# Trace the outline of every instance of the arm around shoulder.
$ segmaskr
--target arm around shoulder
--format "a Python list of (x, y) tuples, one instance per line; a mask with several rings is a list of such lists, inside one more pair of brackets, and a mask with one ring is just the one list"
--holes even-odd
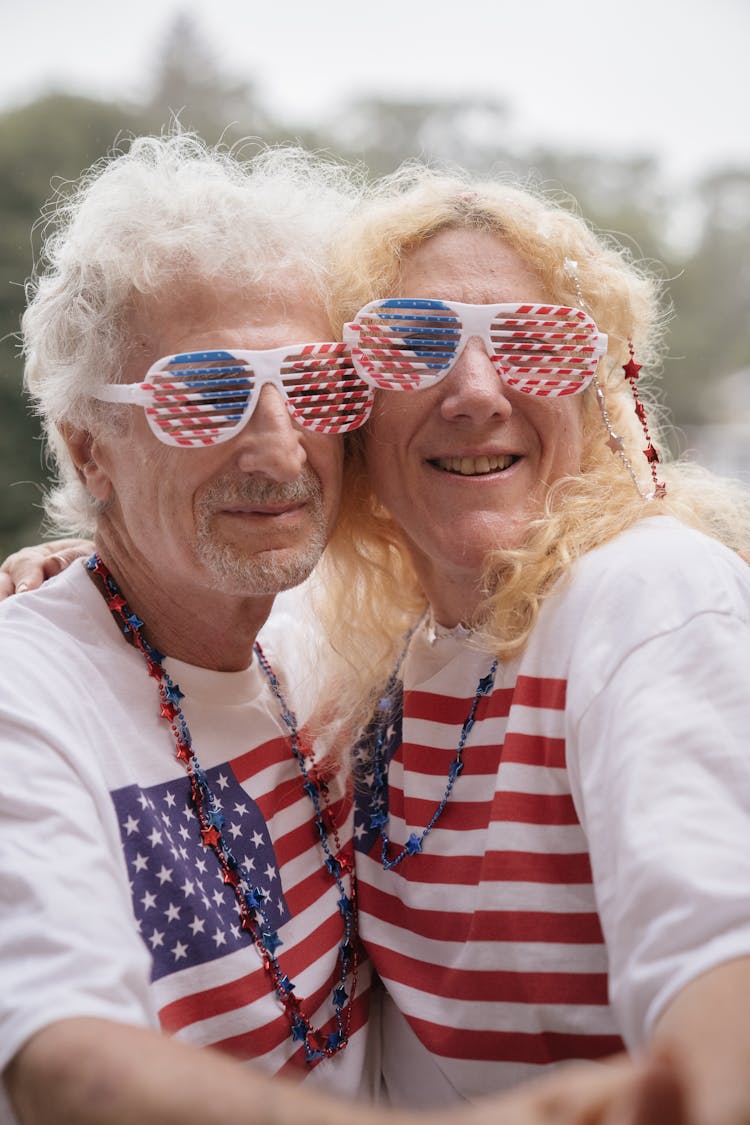
[(91, 553), (94, 544), (87, 540), (71, 539), (61, 539), (21, 549), (7, 557), (0, 565), (0, 601), (14, 594), (39, 587), (43, 582), (64, 570), (77, 558)]

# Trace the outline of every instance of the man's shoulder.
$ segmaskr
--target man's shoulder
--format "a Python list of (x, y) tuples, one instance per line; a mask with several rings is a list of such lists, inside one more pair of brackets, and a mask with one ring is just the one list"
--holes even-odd
[(107, 634), (107, 615), (97, 603), (97, 594), (87, 575), (82, 561), (78, 561), (63, 573), (49, 580), (40, 588), (9, 598), (0, 605), (0, 648), (2, 667), (10, 671), (14, 666), (31, 662), (36, 668), (52, 662), (58, 665), (74, 656), (81, 656), (88, 642), (99, 643)]

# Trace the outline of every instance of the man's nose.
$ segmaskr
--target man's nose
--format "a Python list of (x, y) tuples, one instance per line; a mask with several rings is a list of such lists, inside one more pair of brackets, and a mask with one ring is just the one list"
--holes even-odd
[(512, 406), (507, 394), (507, 388), (491, 360), (484, 342), (478, 337), (473, 337), (466, 341), (454, 366), (442, 382), (441, 413), (450, 420), (465, 418), (478, 423), (495, 418), (501, 421), (507, 420), (512, 412)]
[(236, 445), (238, 465), (243, 472), (265, 476), (276, 481), (290, 481), (297, 478), (307, 460), (307, 455), (303, 441), (303, 433), (293, 421), (281, 391), (273, 385), (266, 384), (260, 388), (258, 401), (249, 420), (233, 441)]

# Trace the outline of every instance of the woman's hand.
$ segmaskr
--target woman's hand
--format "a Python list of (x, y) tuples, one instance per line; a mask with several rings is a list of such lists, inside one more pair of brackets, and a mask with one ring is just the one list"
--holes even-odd
[(24, 548), (10, 555), (0, 566), (0, 600), (29, 589), (37, 588), (47, 579), (63, 571), (76, 558), (92, 553), (93, 544), (86, 540), (67, 538)]

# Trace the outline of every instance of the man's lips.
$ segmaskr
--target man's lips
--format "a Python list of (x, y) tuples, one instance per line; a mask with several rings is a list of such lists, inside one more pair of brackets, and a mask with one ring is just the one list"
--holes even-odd
[(219, 509), (220, 514), (244, 516), (273, 517), (281, 517), (295, 514), (306, 507), (307, 502), (300, 500), (291, 503), (275, 504), (262, 504), (247, 502), (229, 505)]
[(463, 476), (479, 476), (506, 470), (519, 459), (518, 455), (512, 454), (487, 454), (476, 456), (452, 456), (429, 459), (429, 463), (442, 471)]

